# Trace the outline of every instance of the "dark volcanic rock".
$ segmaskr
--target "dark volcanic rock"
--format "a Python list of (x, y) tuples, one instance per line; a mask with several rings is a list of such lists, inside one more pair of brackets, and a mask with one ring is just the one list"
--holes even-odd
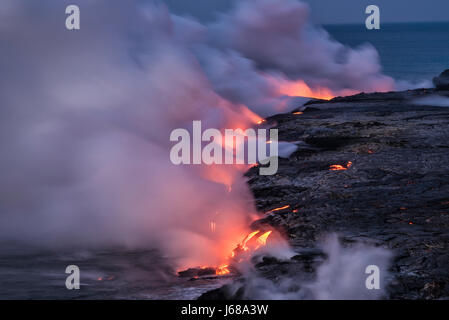
[(438, 76), (433, 79), (433, 83), (435, 86), (437, 90), (449, 90), (449, 69), (447, 69)]
[(178, 272), (178, 276), (183, 277), (187, 277), (191, 278), (204, 276), (211, 275), (215, 275), (216, 271), (216, 269), (212, 268), (189, 268), (189, 269), (181, 271)]
[[(297, 143), (304, 152), (297, 151), (287, 159), (280, 159), (278, 173), (273, 176), (259, 176), (257, 170), (250, 170), (246, 174), (260, 212), (268, 212), (273, 208), (291, 205), (288, 209), (267, 214), (259, 223), (272, 225), (289, 237), (291, 245), (298, 254), (289, 263), (266, 260), (255, 266), (257, 272), (268, 279), (287, 273), (303, 274), (306, 278), (314, 273), (317, 265), (326, 259), (317, 249), (317, 239), (331, 232), (337, 233), (348, 242), (368, 241), (390, 249), (394, 255), (391, 271), (393, 278), (389, 285), (386, 299), (449, 299), (449, 108), (422, 106), (412, 103), (414, 98), (437, 94), (434, 89), (421, 89), (400, 92), (364, 94), (325, 101), (317, 100), (308, 104), (314, 108), (312, 113), (276, 115), (270, 118), (279, 130), (280, 139)], [(242, 282), (237, 282), (238, 294), (225, 294), (219, 290), (208, 297), (245, 298)], [(330, 165), (340, 164), (348, 169), (340, 171), (329, 171)], [(440, 95), (448, 95), (441, 90)]]

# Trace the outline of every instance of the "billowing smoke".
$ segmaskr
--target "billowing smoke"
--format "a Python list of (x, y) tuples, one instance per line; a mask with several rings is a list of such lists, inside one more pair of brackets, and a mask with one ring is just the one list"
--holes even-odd
[(244, 275), (243, 292), (239, 283), (227, 287), (228, 294), (235, 295), (239, 289), (245, 299), (294, 300), (299, 299), (317, 299), (324, 300), (347, 299), (351, 300), (358, 299), (377, 299), (385, 297), (388, 283), (390, 279), (389, 267), (392, 255), (387, 249), (366, 244), (356, 244), (349, 247), (342, 245), (334, 233), (326, 238), (322, 246), (326, 259), (316, 269), (312, 278), (305, 278), (303, 272), (300, 274), (284, 271), (282, 275), (278, 275), (271, 280), (267, 277), (262, 277), (247, 269)]
[[(394, 85), (393, 79), (382, 74), (377, 51), (371, 46), (367, 44), (356, 49), (349, 48), (333, 40), (325, 30), (311, 25), (308, 20), (309, 16), (309, 9), (307, 5), (295, 0), (258, 0), (256, 1), (242, 1), (230, 14), (223, 14), (219, 20), (211, 26), (212, 36), (210, 41), (223, 50), (235, 50), (244, 58), (248, 59), (261, 75), (265, 74), (265, 79), (275, 86), (284, 79), (305, 81), (312, 88), (328, 88), (337, 95), (357, 91), (384, 91), (392, 89)], [(220, 82), (227, 82), (222, 71)], [(245, 87), (240, 86), (241, 90), (246, 92)]]
[[(1, 56), (1, 156), (0, 165), (2, 169), (0, 232), (2, 240), (19, 240), (39, 246), (54, 246), (155, 245), (167, 249), (171, 255), (185, 255), (192, 262), (215, 263), (221, 253), (231, 248), (222, 248), (225, 235), (240, 234), (248, 224), (248, 215), (254, 211), (250, 194), (242, 179), (234, 182), (232, 193), (227, 193), (224, 185), (201, 178), (202, 168), (172, 165), (169, 158), (170, 132), (175, 128), (191, 126), (194, 119), (203, 120), (203, 124), (216, 128), (227, 128), (231, 122), (245, 127), (251, 124), (241, 111), (244, 107), (230, 103), (215, 93), (191, 52), (186, 48), (176, 32), (175, 23), (165, 7), (153, 6), (142, 8), (135, 2), (113, 1), (81, 1), (82, 19), (81, 31), (68, 32), (64, 25), (65, 3), (58, 1), (34, 3), (14, 0), (6, 3), (12, 8), (9, 12), (15, 16), (1, 33), (3, 46)], [(240, 172), (229, 166), (223, 169), (230, 180)], [(209, 226), (213, 218), (218, 226), (214, 234), (210, 233)]]
[[(228, 239), (239, 240), (255, 211), (250, 193), (238, 169), (230, 165), (213, 170), (204, 166), (175, 166), (169, 161), (170, 133), (175, 128), (191, 128), (192, 120), (201, 120), (206, 127), (217, 128), (250, 127), (253, 118), (247, 107), (263, 115), (284, 110), (289, 100), (279, 88), (279, 81), (304, 81), (312, 88), (323, 86), (331, 90), (356, 90), (373, 91), (392, 87), (393, 81), (381, 74), (376, 51), (371, 46), (352, 50), (332, 40), (323, 30), (312, 27), (307, 21), (308, 9), (303, 3), (290, 0), (256, 0), (246, 1), (211, 25), (205, 26), (193, 20), (170, 14), (165, 6), (139, 1), (77, 0), (81, 12), (81, 30), (66, 31), (64, 11), (69, 1), (50, 1), (2, 0), (0, 4), (0, 166), (2, 173), (0, 188), (0, 241), (18, 241), (37, 246), (157, 246), (176, 258), (188, 258), (189, 263), (217, 263), (236, 244)], [(211, 221), (217, 224), (213, 231), (210, 227)]]

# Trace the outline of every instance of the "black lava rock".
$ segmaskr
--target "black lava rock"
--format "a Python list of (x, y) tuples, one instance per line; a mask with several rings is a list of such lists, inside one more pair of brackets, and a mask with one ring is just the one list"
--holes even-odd
[(443, 71), (439, 76), (434, 78), (433, 80), (433, 84), (434, 84), (437, 90), (449, 90), (449, 69)]

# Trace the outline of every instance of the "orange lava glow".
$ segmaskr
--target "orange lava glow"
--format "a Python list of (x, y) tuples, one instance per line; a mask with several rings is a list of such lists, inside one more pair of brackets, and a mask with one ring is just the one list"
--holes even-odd
[(230, 193), (232, 190), (232, 186), (241, 173), (247, 170), (248, 165), (236, 165), (232, 166), (237, 170), (230, 170), (225, 166), (213, 164), (204, 168), (200, 173), (204, 179), (223, 185), (226, 191), (226, 192)]
[(301, 115), (304, 113), (302, 112), (297, 111), (299, 112), (294, 112), (293, 115)]
[(240, 244), (238, 244), (230, 256), (234, 258), (238, 256), (239, 252), (244, 251), (254, 251), (258, 249), (262, 246), (265, 246), (268, 238), (272, 233), (272, 231), (268, 231), (259, 236), (261, 230), (257, 230), (248, 234)]
[(267, 244), (266, 243), (267, 239), (272, 232), (273, 231), (268, 231), (257, 238), (257, 242), (261, 245), (263, 246)]
[(350, 161), (345, 165), (347, 166), (339, 165), (331, 165), (329, 170), (332, 171), (343, 171), (348, 169), (352, 166), (352, 162)]
[(114, 280), (115, 277), (114, 276), (111, 276), (107, 277), (99, 277), (98, 276), (97, 281), (109, 281)]
[(230, 269), (229, 271), (228, 266), (227, 264), (225, 265), (219, 266), (216, 270), (216, 275), (225, 275), (230, 273)]
[[(265, 74), (265, 77), (270, 83), (277, 91), (280, 96), (299, 97), (305, 97), (325, 100), (329, 100), (337, 96), (344, 96), (353, 95), (359, 93), (359, 91), (350, 89), (342, 89), (334, 92), (329, 88), (322, 86), (312, 86), (308, 84), (302, 79), (294, 80), (289, 79), (282, 75), (275, 75)], [(388, 91), (388, 86), (385, 88), (377, 88), (377, 91)]]
[(277, 208), (271, 210), (265, 213), (267, 214), (275, 212), (286, 209), (290, 207), (290, 205), (287, 205)]
[[(252, 239), (252, 238), (261, 231), (258, 230), (253, 232), (252, 232), (246, 236), (242, 242), (241, 241), (240, 248), (243, 249), (245, 251), (249, 250), (249, 249), (246, 245), (248, 241)], [(235, 253), (233, 251), (233, 253), (235, 257)]]
[[(254, 124), (260, 124), (266, 121), (267, 120), (265, 120), (245, 106), (241, 108), (241, 112), (244, 118), (250, 119), (250, 121)], [(232, 127), (236, 128), (240, 126), (239, 125), (235, 126)]]
[[(272, 231), (262, 233), (260, 230), (249, 232), (240, 243), (241, 234), (246, 234), (247, 230), (246, 223), (257, 214), (250, 209), (247, 219), (236, 220), (233, 218), (240, 218), (239, 208), (231, 206), (219, 209), (220, 213), (207, 221), (211, 237), (215, 244), (214, 250), (219, 254), (215, 262), (210, 262), (214, 269), (216, 275), (225, 275), (230, 273), (232, 264), (244, 260), (244, 252), (250, 253), (265, 245)], [(235, 184), (241, 176), (244, 171), (248, 170), (250, 166), (257, 166), (257, 164), (234, 164), (231, 166), (213, 164), (201, 167), (199, 169), (200, 174), (203, 179), (222, 185), (225, 196), (230, 198), (240, 191), (239, 184)], [(223, 128), (241, 129), (243, 131), (256, 125), (263, 124), (266, 120), (257, 115), (246, 107), (242, 105), (237, 111), (228, 111), (228, 116)], [(223, 136), (223, 141), (214, 141), (229, 153), (235, 154), (238, 147), (237, 143), (242, 143), (242, 139), (230, 141)], [(239, 112), (239, 117), (235, 116), (235, 112)], [(243, 216), (247, 209), (240, 215)], [(211, 267), (200, 267), (203, 268), (213, 268)], [(222, 218), (226, 215), (226, 219)]]
[(261, 231), (258, 230), (251, 232), (247, 235), (244, 238), (235, 248), (231, 253), (227, 259), (229, 261), (215, 268), (216, 269), (215, 274), (218, 275), (225, 275), (231, 272), (229, 268), (231, 262), (241, 262), (241, 256), (242, 252), (250, 252), (255, 251), (261, 247), (266, 245), (267, 240), (272, 233), (272, 231), (267, 231), (260, 235)]
[(280, 94), (289, 96), (293, 97), (297, 96), (314, 98), (318, 99), (329, 100), (335, 97), (335, 94), (330, 90), (326, 88), (322, 87), (318, 87), (313, 89), (306, 84), (303, 80), (291, 81), (286, 81), (284, 80), (279, 83), (278, 89)]
[(347, 168), (342, 166), (343, 165), (331, 165), (330, 168), (331, 171), (338, 171), (347, 170)]

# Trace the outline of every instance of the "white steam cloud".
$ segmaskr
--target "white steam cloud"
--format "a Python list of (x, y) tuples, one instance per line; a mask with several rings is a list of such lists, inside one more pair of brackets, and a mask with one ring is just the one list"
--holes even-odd
[[(309, 26), (307, 5), (291, 0), (264, 0), (244, 1), (209, 27), (195, 21), (170, 14), (165, 6), (133, 0), (126, 1), (84, 0), (77, 1), (81, 11), (81, 30), (67, 31), (64, 24), (66, 1), (2, 0), (0, 4), (0, 166), (2, 173), (0, 188), (0, 241), (19, 241), (39, 246), (155, 246), (165, 249), (170, 256), (188, 259), (189, 263), (217, 263), (234, 246), (228, 240), (246, 229), (254, 209), (251, 195), (238, 169), (228, 166), (212, 172), (206, 167), (173, 166), (169, 161), (170, 133), (174, 128), (190, 128), (193, 120), (201, 120), (206, 127), (221, 128), (252, 125), (246, 107), (263, 116), (284, 110), (289, 98), (281, 95), (273, 79), (305, 80), (310, 87), (324, 86), (332, 90), (355, 90), (374, 91), (393, 87), (393, 80), (381, 74), (376, 50), (367, 46), (353, 50), (333, 41), (324, 30)], [(213, 234), (209, 227), (211, 219), (217, 223)], [(225, 184), (232, 184), (232, 192), (228, 193)]]
[(417, 105), (435, 106), (442, 107), (449, 107), (449, 97), (434, 95), (433, 96), (429, 96), (424, 98), (420, 98), (412, 100), (413, 103)]
[[(244, 290), (243, 295), (245, 299), (293, 300), (302, 299), (335, 300), (358, 300), (377, 299), (385, 297), (390, 274), (388, 270), (391, 261), (392, 253), (386, 249), (365, 244), (356, 244), (350, 247), (345, 247), (341, 245), (335, 234), (328, 236), (323, 245), (323, 251), (327, 258), (317, 269), (314, 279), (305, 279), (298, 275), (289, 274), (277, 276), (275, 280), (270, 280), (251, 271), (244, 274)], [(373, 273), (366, 273), (367, 266), (377, 266), (379, 273), (379, 287), (368, 289), (366, 285), (367, 278)], [(241, 285), (233, 285), (228, 288), (230, 294), (235, 294)]]

